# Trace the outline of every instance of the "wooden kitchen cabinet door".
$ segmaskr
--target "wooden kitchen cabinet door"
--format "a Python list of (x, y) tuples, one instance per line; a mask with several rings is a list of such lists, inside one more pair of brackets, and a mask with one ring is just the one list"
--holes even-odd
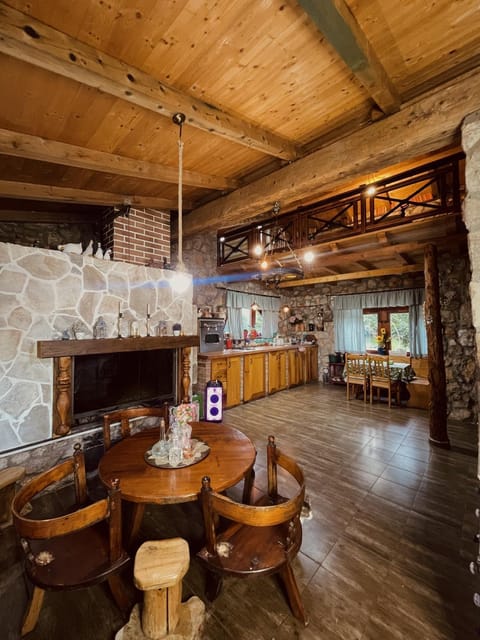
[(259, 397), (265, 396), (266, 391), (265, 378), (265, 357), (263, 353), (261, 354), (250, 354), (244, 357), (244, 396), (243, 398), (245, 402)]
[(239, 405), (241, 402), (241, 371), (242, 359), (238, 356), (233, 357), (229, 357), (227, 363), (227, 382), (226, 405), (227, 408)]
[(268, 355), (268, 392), (271, 393), (287, 388), (287, 358), (286, 351), (280, 351), (278, 352), (270, 352)]

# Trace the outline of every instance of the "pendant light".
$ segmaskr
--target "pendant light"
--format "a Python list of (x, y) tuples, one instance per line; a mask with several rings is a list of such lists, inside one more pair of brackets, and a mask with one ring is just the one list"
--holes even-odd
[(170, 285), (173, 290), (178, 293), (183, 293), (191, 283), (191, 276), (186, 271), (183, 259), (183, 193), (183, 151), (182, 128), (185, 118), (184, 113), (175, 113), (172, 118), (174, 123), (179, 126), (178, 149), (178, 226), (177, 230), (178, 236), (178, 258), (175, 272), (170, 281)]

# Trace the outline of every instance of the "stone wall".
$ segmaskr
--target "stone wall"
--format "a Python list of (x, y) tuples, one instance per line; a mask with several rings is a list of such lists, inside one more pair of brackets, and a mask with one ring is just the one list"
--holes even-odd
[[(480, 347), (480, 110), (466, 117), (462, 129), (462, 140), (463, 148), (466, 154), (466, 198), (464, 204), (464, 220), (469, 232), (468, 240), (471, 269), (470, 290), (473, 325), (476, 329), (472, 350), (476, 347), (476, 354), (477, 374), (476, 379), (477, 397), (480, 397), (480, 379), (478, 374)], [(480, 467), (478, 475), (480, 479)]]
[(0, 243), (0, 306), (2, 311), (0, 321), (0, 452), (52, 438), (53, 359), (41, 359), (36, 356), (37, 340), (61, 339), (63, 333), (72, 337), (73, 324), (83, 329), (86, 337), (92, 337), (94, 322), (102, 315), (107, 325), (107, 337), (116, 337), (119, 307), (123, 314), (121, 329), (122, 335), (129, 335), (129, 322), (138, 320), (140, 335), (146, 335), (146, 310), (149, 303), (152, 328), (160, 321), (165, 321), (170, 335), (173, 322), (180, 322), (186, 334), (196, 334), (196, 313), (192, 303), (192, 285), (182, 296), (174, 294), (169, 284), (172, 272), (159, 269), (50, 250), (27, 247), (14, 244)]

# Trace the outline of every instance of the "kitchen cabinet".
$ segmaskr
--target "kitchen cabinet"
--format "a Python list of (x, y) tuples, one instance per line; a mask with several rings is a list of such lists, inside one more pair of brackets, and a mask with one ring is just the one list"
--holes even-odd
[(303, 384), (305, 379), (305, 350), (301, 351), (298, 349), (292, 349), (288, 351), (288, 385), (289, 387)]
[(226, 358), (219, 358), (212, 360), (211, 367), (211, 378), (220, 380), (222, 383), (225, 408), (236, 406), (241, 403), (241, 370), (242, 360), (240, 356), (234, 356)]
[(318, 361), (318, 346), (310, 346), (306, 351), (306, 382), (318, 381), (319, 374)]
[(257, 398), (265, 396), (266, 392), (265, 375), (265, 357), (264, 353), (257, 353), (255, 354), (249, 354), (244, 357), (243, 396), (244, 402)]
[(273, 393), (287, 388), (287, 352), (285, 351), (268, 352), (268, 393)]

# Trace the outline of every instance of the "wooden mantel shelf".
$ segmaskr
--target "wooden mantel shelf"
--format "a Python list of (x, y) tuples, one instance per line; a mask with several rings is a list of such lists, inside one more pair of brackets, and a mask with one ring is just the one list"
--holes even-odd
[(150, 350), (163, 349), (182, 349), (186, 347), (199, 347), (199, 336), (195, 335), (187, 336), (179, 336), (124, 338), (90, 339), (76, 340), (41, 340), (37, 342), (37, 356), (41, 358), (51, 358), (69, 356), (77, 356), (95, 354)]

